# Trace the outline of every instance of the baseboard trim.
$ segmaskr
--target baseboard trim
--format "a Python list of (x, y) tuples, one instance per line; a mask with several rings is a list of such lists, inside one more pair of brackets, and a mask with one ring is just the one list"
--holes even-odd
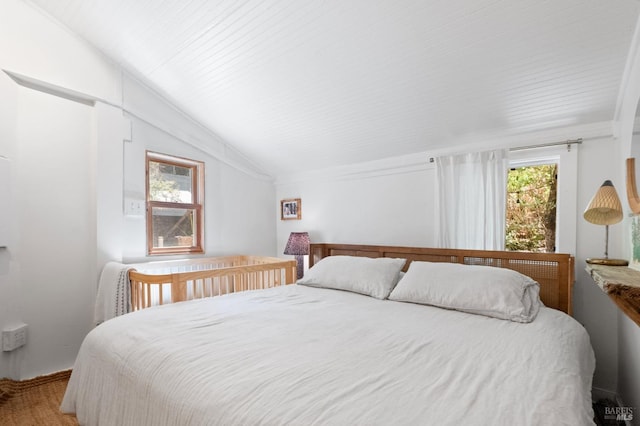
[(615, 392), (608, 390), (596, 387), (592, 387), (592, 400), (595, 402), (602, 399), (606, 399), (614, 401), (619, 402), (619, 398), (617, 394)]

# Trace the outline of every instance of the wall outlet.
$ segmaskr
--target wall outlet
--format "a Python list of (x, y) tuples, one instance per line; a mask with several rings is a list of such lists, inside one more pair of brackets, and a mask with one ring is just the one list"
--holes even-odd
[(2, 331), (2, 351), (12, 351), (26, 344), (27, 334), (27, 324), (22, 324), (15, 327), (7, 328)]

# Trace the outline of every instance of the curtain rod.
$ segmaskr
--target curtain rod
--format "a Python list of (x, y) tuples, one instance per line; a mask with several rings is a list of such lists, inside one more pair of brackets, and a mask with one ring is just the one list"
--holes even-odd
[[(534, 145), (530, 145), (519, 147), (509, 148), (509, 152), (524, 150), (540, 148), (546, 147), (566, 145), (567, 146), (567, 150), (569, 153), (571, 149), (571, 145), (578, 144), (578, 145), (583, 143), (583, 138), (577, 138), (577, 139), (554, 142)], [(430, 157), (428, 162), (432, 163), (435, 161), (435, 157)]]
[(543, 144), (523, 146), (524, 147), (518, 147), (510, 148), (509, 151), (515, 151), (531, 149), (546, 147), (554, 146), (567, 145), (567, 151), (571, 151), (571, 145), (576, 144), (582, 144), (583, 140), (582, 138), (578, 138), (578, 139), (554, 142)]

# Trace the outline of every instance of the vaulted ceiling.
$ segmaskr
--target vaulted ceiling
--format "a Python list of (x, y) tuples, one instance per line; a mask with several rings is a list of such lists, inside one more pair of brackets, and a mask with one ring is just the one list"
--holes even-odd
[(640, 4), (635, 0), (598, 1), (586, 0), (188, 0), (30, 0), (39, 7), (171, 100), (174, 104), (256, 162), (271, 175), (380, 159), (436, 149), (482, 139), (484, 135), (510, 134), (612, 120)]

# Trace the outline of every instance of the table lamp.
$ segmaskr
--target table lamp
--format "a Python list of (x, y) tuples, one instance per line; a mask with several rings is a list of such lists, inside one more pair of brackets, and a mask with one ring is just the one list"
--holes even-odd
[(309, 246), (310, 242), (308, 232), (292, 232), (289, 237), (288, 241), (284, 250), (284, 254), (295, 256), (297, 263), (297, 279), (303, 278), (303, 256), (309, 254)]
[(590, 202), (583, 214), (584, 219), (591, 223), (599, 225), (605, 225), (606, 229), (605, 234), (605, 247), (604, 258), (589, 258), (585, 261), (590, 264), (595, 264), (615, 266), (625, 266), (629, 263), (625, 260), (608, 258), (608, 247), (609, 225), (617, 223), (621, 221), (623, 217), (623, 213), (621, 203), (616, 191), (611, 181), (607, 179), (601, 186)]

